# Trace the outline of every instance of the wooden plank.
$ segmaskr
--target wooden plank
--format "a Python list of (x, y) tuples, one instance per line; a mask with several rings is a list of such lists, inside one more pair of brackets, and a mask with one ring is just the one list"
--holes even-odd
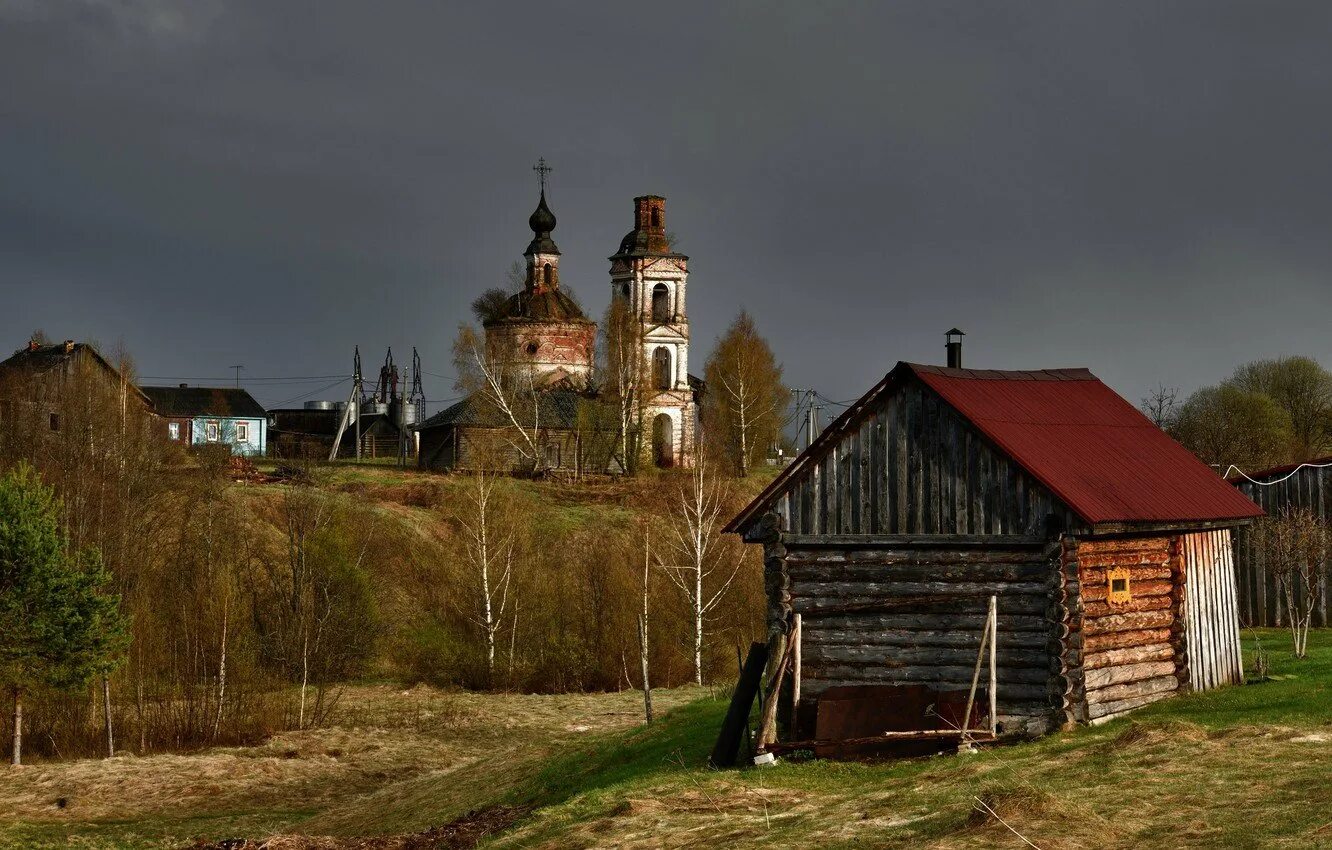
[[(893, 629), (869, 627), (841, 628), (829, 622), (832, 618), (818, 620), (818, 628), (810, 628), (801, 633), (806, 644), (840, 644), (873, 647), (965, 647), (974, 652), (979, 646), (979, 633), (959, 628), (944, 630), (916, 629)], [(999, 645), (1000, 649), (1037, 649), (1048, 652), (1051, 641), (1047, 630), (1031, 631), (1011, 631), (1000, 634)], [(1145, 653), (1141, 660), (1160, 660)], [(1169, 644), (1161, 644), (1169, 652)]]
[(1172, 673), (1126, 683), (1112, 684), (1104, 687), (1087, 689), (1088, 703), (1111, 702), (1177, 690), (1179, 682)]
[(919, 547), (942, 548), (953, 546), (979, 546), (996, 548), (1027, 547), (1043, 548), (1050, 545), (1050, 541), (1044, 537), (1015, 535), (999, 538), (987, 535), (921, 534), (885, 535), (846, 535), (831, 533), (823, 533), (815, 535), (784, 535), (782, 542), (788, 547)]
[(764, 643), (753, 642), (743, 666), (717, 740), (709, 760), (713, 767), (722, 768), (735, 766), (750, 713), (761, 683), (762, 674), (767, 661), (768, 649)]
[[(976, 649), (968, 647), (906, 646), (879, 646), (854, 643), (829, 643), (811, 641), (805, 649), (805, 662), (812, 667), (821, 662), (845, 664), (883, 664), (896, 667), (911, 665), (924, 667), (964, 665), (976, 659)], [(1038, 669), (1047, 675), (1051, 657), (1046, 648), (1034, 649), (1015, 649), (1006, 647), (1001, 650), (996, 647), (997, 665), (1005, 668)]]
[(1173, 666), (1174, 650), (1169, 642), (1160, 642), (1141, 646), (1131, 646), (1094, 652), (1087, 652), (1084, 645), (1083, 664), (1084, 671), (1129, 664), (1158, 661), (1171, 661)]
[(1086, 670), (1084, 679), (1086, 688), (1090, 691), (1110, 686), (1136, 682), (1157, 678), (1174, 676), (1175, 666), (1173, 660), (1153, 661), (1128, 664)]

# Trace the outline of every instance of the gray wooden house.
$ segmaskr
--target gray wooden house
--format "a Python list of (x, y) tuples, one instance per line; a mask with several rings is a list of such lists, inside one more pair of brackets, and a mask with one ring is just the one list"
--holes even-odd
[[(848, 409), (726, 528), (764, 549), (770, 635), (790, 647), (783, 741), (870, 737), (885, 732), (982, 725), (1000, 735), (1036, 735), (1069, 723), (1102, 721), (1183, 690), (1213, 687), (1242, 679), (1235, 587), (1230, 557), (1230, 531), (1262, 513), (1257, 507), (1085, 369), (1022, 371), (971, 370), (901, 363)], [(961, 717), (957, 710), (977, 676), (978, 655), (991, 597), (997, 599), (994, 710)], [(985, 682), (975, 704), (987, 706)]]

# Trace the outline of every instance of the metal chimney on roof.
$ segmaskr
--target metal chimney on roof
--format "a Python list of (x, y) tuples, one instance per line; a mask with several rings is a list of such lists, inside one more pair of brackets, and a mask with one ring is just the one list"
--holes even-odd
[(966, 334), (955, 327), (946, 332), (946, 341), (947, 363), (947, 368), (962, 368), (962, 342), (961, 337)]

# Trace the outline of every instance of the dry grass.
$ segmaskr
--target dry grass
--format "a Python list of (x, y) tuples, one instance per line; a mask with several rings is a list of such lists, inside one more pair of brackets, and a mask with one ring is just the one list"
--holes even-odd
[[(194, 754), (48, 762), (0, 772), (0, 846), (29, 846), (33, 834), (83, 833), (82, 846), (178, 846), (197, 833), (175, 831), (177, 820), (186, 825), (210, 818), (211, 837), (242, 834), (248, 812), (275, 817), (281, 828), (315, 834), (364, 834), (418, 830), (447, 821), (498, 792), (561, 741), (641, 723), (641, 694), (533, 695), (457, 693), (426, 687), (359, 686), (345, 689), (329, 728), (281, 733), (258, 747), (213, 749)], [(693, 697), (697, 690), (661, 691), (653, 696), (663, 710)], [(414, 810), (402, 810), (402, 801), (415, 801)]]

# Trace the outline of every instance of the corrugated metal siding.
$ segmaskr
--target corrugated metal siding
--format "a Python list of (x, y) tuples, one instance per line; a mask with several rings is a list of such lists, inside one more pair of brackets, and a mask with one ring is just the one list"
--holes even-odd
[[(1286, 506), (1306, 507), (1327, 521), (1332, 510), (1332, 468), (1307, 467), (1295, 470), (1290, 466), (1252, 475), (1260, 481), (1276, 481), (1294, 470), (1294, 475), (1270, 486), (1264, 486), (1242, 479), (1235, 482), (1237, 489), (1253, 500), (1270, 515), (1277, 515)], [(1267, 571), (1262, 552), (1255, 545), (1251, 528), (1240, 528), (1234, 536), (1234, 557), (1238, 584), (1239, 614), (1242, 622), (1249, 626), (1284, 626), (1288, 621), (1288, 613), (1273, 578)], [(1332, 624), (1329, 612), (1332, 608), (1332, 581), (1324, 579), (1323, 593), (1314, 610), (1313, 623), (1314, 627), (1326, 627)], [(1304, 599), (1305, 590), (1301, 582), (1297, 587), (1300, 601)], [(1331, 565), (1325, 563), (1322, 568), (1326, 577)]]
[(1186, 642), (1191, 686), (1195, 690), (1209, 690), (1223, 685), (1243, 682), (1243, 671), (1239, 633), (1238, 602), (1229, 529), (1182, 535), (1180, 544), (1185, 561), (1185, 608)]

